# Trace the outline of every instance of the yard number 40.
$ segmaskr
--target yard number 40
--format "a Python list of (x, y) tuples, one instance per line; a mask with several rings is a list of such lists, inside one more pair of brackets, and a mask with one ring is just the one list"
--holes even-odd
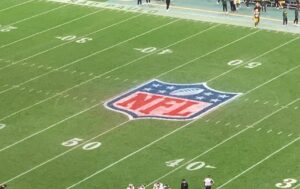
[[(84, 140), (80, 138), (74, 138), (72, 139), (71, 139), (62, 143), (63, 146), (69, 147), (73, 147), (77, 145), (80, 145), (78, 144)], [(92, 150), (97, 148), (101, 146), (101, 143), (99, 142), (89, 142), (91, 143), (86, 143), (88, 144), (83, 145), (82, 149), (85, 150)]]
[(282, 179), (284, 180), (280, 183), (277, 183), (275, 186), (278, 188), (290, 188), (294, 186), (298, 181), (296, 179), (290, 178), (285, 178), (287, 179)]

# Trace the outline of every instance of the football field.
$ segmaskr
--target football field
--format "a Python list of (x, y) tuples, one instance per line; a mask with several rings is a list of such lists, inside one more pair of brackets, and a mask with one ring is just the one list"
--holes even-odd
[[(51, 2), (42, 0), (0, 0), (0, 171), (0, 183), (7, 183), (9, 189), (78, 189), (123, 189), (131, 182), (136, 186), (144, 184), (150, 189), (157, 180), (168, 184), (173, 189), (180, 188), (180, 182), (184, 178), (188, 181), (191, 189), (203, 188), (203, 178), (210, 174), (215, 181), (214, 189), (270, 189), (283, 188), (300, 189), (300, 35), (296, 34), (250, 28), (135, 12)], [(235, 98), (225, 101), (226, 95), (211, 100), (211, 104), (222, 102), (217, 106), (199, 111), (195, 117), (173, 118), (174, 114), (182, 116), (184, 111), (170, 110), (178, 102), (202, 103), (209, 107), (210, 103), (201, 100), (213, 94), (187, 88), (166, 94), (167, 89), (199, 84), (203, 84), (215, 93), (236, 94)], [(139, 93), (149, 95), (139, 103), (145, 103), (155, 97), (166, 100), (147, 108), (135, 107), (137, 102), (127, 103), (124, 111), (109, 104), (113, 100), (120, 99), (138, 89), (144, 90)], [(152, 88), (141, 88), (154, 81), (168, 83), (166, 89), (151, 93)], [(191, 93), (198, 95), (198, 101), (189, 101)]]

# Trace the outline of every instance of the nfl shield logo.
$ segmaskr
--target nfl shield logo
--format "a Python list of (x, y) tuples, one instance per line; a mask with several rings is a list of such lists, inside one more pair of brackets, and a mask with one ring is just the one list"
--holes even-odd
[(241, 93), (232, 93), (217, 91), (208, 87), (205, 83), (195, 84), (179, 84), (167, 83), (157, 80), (152, 80), (113, 99), (106, 103), (105, 106), (110, 109), (126, 114), (132, 119), (147, 118), (177, 120), (190, 120), (195, 119), (224, 104), (236, 98)]

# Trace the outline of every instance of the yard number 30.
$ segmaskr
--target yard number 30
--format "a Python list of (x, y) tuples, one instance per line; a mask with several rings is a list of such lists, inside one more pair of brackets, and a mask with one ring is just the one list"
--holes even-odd
[(282, 183), (277, 183), (275, 186), (278, 188), (290, 188), (297, 183), (297, 180), (292, 178), (288, 178), (284, 179)]

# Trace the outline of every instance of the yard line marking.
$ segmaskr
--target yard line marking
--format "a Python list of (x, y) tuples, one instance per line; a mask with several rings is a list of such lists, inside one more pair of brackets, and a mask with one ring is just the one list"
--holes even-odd
[[(100, 170), (97, 171), (72, 185), (66, 188), (66, 189), (70, 189), (73, 188), (78, 185), (106, 170), (115, 165), (125, 160), (139, 152), (147, 148), (169, 136), (178, 131), (197, 121), (198, 119), (191, 121), (188, 123), (168, 133), (152, 142), (133, 152), (124, 157), (105, 167)], [(234, 137), (231, 136), (229, 140), (253, 127), (257, 124), (272, 116), (285, 108), (282, 107), (264, 117), (253, 124), (251, 126), (247, 127), (234, 135), (233, 134)], [(289, 106), (300, 100), (300, 98), (297, 98), (297, 99), (293, 101), (286, 105), (287, 106)], [(266, 82), (264, 83), (268, 83), (270, 82)], [(224, 140), (227, 141), (227, 140), (228, 139)]]
[(248, 63), (253, 61), (264, 56), (265, 55), (270, 53), (281, 48), (282, 47), (291, 43), (299, 39), (300, 39), (300, 37), (295, 37), (297, 38), (292, 39), (287, 42), (280, 45), (270, 50), (263, 53), (258, 56), (257, 56), (250, 60), (245, 62), (244, 63), (230, 69), (222, 74), (218, 75), (218, 76), (211, 79), (207, 81), (207, 83), (212, 81), (225, 75), (243, 66)]
[[(0, 49), (14, 44), (25, 40), (44, 33), (60, 27), (71, 23), (79, 20), (92, 15), (95, 14), (96, 14), (105, 10), (106, 9), (100, 9), (102, 10), (98, 10), (94, 12), (87, 14), (71, 20), (55, 26), (41, 31), (25, 37), (20, 39), (1, 46), (0, 45)], [(5, 68), (3, 67), (1, 67), (0, 70)]]
[[(251, 128), (253, 128), (254, 124), (257, 124), (272, 116), (280, 111), (285, 108), (282, 107), (268, 115), (251, 125), (251, 127), (247, 127), (244, 129), (243, 130), (245, 131)], [(198, 120), (193, 120), (185, 125), (163, 136), (164, 137), (166, 137), (180, 130), (186, 126)], [(300, 98), (299, 98), (286, 105), (289, 106), (296, 102), (300, 100)], [(151, 143), (150, 142), (150, 146), (155, 143), (159, 141), (159, 138)], [(270, 81), (274, 80), (272, 79), (270, 80), (268, 81), (263, 84), (268, 84), (269, 82)], [(129, 122), (131, 120), (127, 120), (126, 122), (121, 123), (121, 124)], [(251, 92), (248, 92), (246, 94), (245, 92), (243, 96), (250, 93)], [(26, 174), (30, 172), (31, 171), (26, 171), (25, 175)], [(262, 84), (258, 86), (262, 87), (264, 85)], [(126, 158), (122, 158), (123, 160), (128, 159)], [(42, 166), (41, 164), (37, 166), (39, 167)], [(255, 89), (259, 88), (260, 87), (255, 87)], [(22, 172), (20, 175), (24, 175)], [(19, 176), (14, 177), (17, 178), (21, 176)], [(8, 180), (11, 181), (15, 179), (13, 179)], [(44, 161), (43, 165), (46, 164)], [(254, 90), (249, 90), (252, 92)], [(51, 161), (54, 160), (53, 157)], [(290, 72), (286, 72), (284, 73), (288, 73)], [(48, 160), (45, 162), (49, 162)], [(147, 145), (148, 147), (149, 145), (149, 144)], [(110, 167), (105, 167), (108, 168)], [(1, 149), (0, 151), (1, 153)], [(116, 164), (115, 162), (114, 164)]]
[(73, 114), (73, 115), (66, 118), (60, 121), (53, 124), (46, 128), (41, 130), (26, 137), (16, 142), (5, 147), (1, 149), (0, 148), (0, 152), (1, 152), (18, 144), (29, 139), (29, 138), (33, 138), (32, 137), (44, 132), (47, 130), (48, 130), (60, 124), (73, 118), (90, 110), (100, 105), (101, 105), (101, 103), (97, 103), (99, 104), (96, 104), (77, 113)]
[(31, 2), (35, 0), (29, 0), (27, 1), (26, 1), (22, 3), (11, 6), (0, 10), (0, 12), (2, 12), (16, 7), (21, 6), (23, 5)]
[[(60, 67), (54, 69), (45, 73), (34, 77), (26, 81), (21, 83), (21, 85), (23, 85), (30, 82), (49, 74), (50, 73), (54, 72), (59, 70), (77, 63), (81, 61), (91, 57), (100, 53), (108, 50), (122, 44), (132, 40), (139, 37), (147, 34), (153, 31), (161, 28), (176, 21), (180, 21), (178, 19), (176, 20), (174, 20), (166, 24), (150, 30), (141, 34), (135, 36), (131, 38), (101, 50), (93, 53), (84, 57), (78, 59)], [(0, 68), (0, 70), (7, 68), (11, 66), (16, 65), (24, 61), (44, 53), (62, 46), (72, 42), (74, 42), (74, 40), (73, 40), (65, 42), (50, 48), (23, 59), (15, 62), (6, 66)], [(87, 36), (104, 30), (122, 23), (140, 16), (142, 14), (140, 14), (128, 18), (110, 25), (83, 36)], [(4, 93), (13, 89), (13, 88), (5, 90), (1, 91), (0, 90), (0, 94)]]
[(267, 131), (267, 133), (271, 133), (272, 131), (272, 129), (271, 129)]
[(54, 8), (40, 13), (24, 19), (20, 20), (10, 24), (8, 25), (13, 25), (26, 21), (39, 16), (50, 13), (51, 12), (67, 6), (70, 6), (68, 5), (62, 5)]
[[(127, 63), (114, 68), (108, 71), (93, 77), (94, 78), (89, 79), (78, 84), (72, 87), (58, 93), (62, 94), (80, 86), (96, 79), (98, 79), (112, 72), (120, 69), (129, 65), (133, 63), (149, 56), (155, 54), (154, 52), (152, 53), (150, 53)], [(15, 115), (19, 113), (32, 108), (47, 101), (59, 96), (59, 94), (55, 94), (57, 95), (54, 95), (45, 99), (31, 105), (21, 109), (6, 116), (1, 118), (0, 121), (2, 121)], [(175, 45), (198, 35), (217, 27), (217, 25), (215, 26), (213, 26), (199, 32), (194, 35), (192, 35), (183, 39), (182, 39), (163, 48), (161, 49), (165, 49)]]
[(176, 67), (160, 74), (155, 77), (161, 77), (173, 71), (183, 67), (202, 58), (203, 58), (218, 51), (231, 45), (246, 38), (259, 32), (261, 31), (259, 30), (257, 30), (242, 37), (229, 43), (227, 43), (227, 44), (215, 49), (215, 50), (209, 52), (201, 56), (195, 58)]
[[(198, 155), (185, 163), (172, 170), (160, 177), (156, 179), (150, 183), (145, 187), (147, 187), (159, 180), (161, 180), (171, 174), (183, 167), (185, 167), (185, 166), (206, 154), (222, 145), (223, 144), (227, 142), (245, 132), (251, 128), (254, 127), (259, 124), (276, 114), (282, 110), (284, 110), (284, 108), (280, 108), (265, 116), (259, 120), (250, 125), (253, 127), (247, 127), (243, 129), (231, 136), (212, 147)], [(289, 103), (288, 105), (291, 105), (299, 101), (300, 99), (300, 98), (297, 99)]]
[(226, 182), (220, 186), (216, 188), (218, 189), (222, 188), (227, 185), (233, 181), (237, 179), (241, 176), (248, 172), (259, 165), (263, 163), (267, 160), (269, 159), (280, 152), (296, 142), (300, 140), (300, 137), (299, 137), (295, 139), (279, 149), (270, 154), (263, 159), (259, 161), (242, 172)]
[[(8, 183), (13, 181), (14, 180), (27, 174), (32, 171), (37, 169), (42, 166), (62, 156), (63, 156), (68, 153), (80, 147), (97, 138), (101, 136), (118, 128), (124, 125), (130, 121), (131, 120), (127, 120), (127, 121), (121, 123), (116, 126), (111, 128), (100, 134), (82, 143), (74, 147), (73, 147), (66, 151), (40, 164), (20, 174), (10, 179), (3, 183)], [(99, 105), (98, 103), (97, 105)]]

